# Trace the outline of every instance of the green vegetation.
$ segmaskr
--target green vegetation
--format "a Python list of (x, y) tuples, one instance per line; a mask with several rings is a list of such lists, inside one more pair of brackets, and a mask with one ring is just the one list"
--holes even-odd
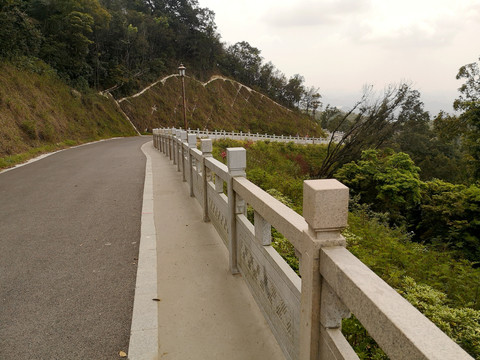
[(57, 71), (61, 78), (78, 89), (84, 90), (89, 87), (97, 89), (109, 89), (117, 97), (131, 94), (164, 75), (176, 72), (179, 62), (184, 62), (190, 74), (202, 80), (208, 80), (214, 73), (232, 77), (250, 87), (261, 91), (283, 105), (290, 107), (302, 106), (308, 109), (318, 108), (320, 96), (316, 88), (305, 89), (303, 77), (297, 74), (288, 79), (271, 63), (264, 63), (259, 50), (246, 42), (240, 42), (231, 46), (223, 44), (217, 31), (214, 13), (207, 8), (201, 8), (196, 0), (50, 0), (0, 0), (0, 21), (2, 25), (0, 36), (0, 58), (12, 59), (21, 56), (41, 59)]
[(14, 64), (0, 63), (0, 168), (9, 167), (42, 153), (79, 143), (117, 136), (127, 136), (136, 134), (133, 128), (119, 111), (116, 106), (111, 100), (93, 93), (81, 93), (74, 90), (61, 81), (52, 69), (41, 61), (32, 62), (27, 58)]
[(24, 162), (39, 155), (52, 152), (79, 144), (79, 142), (70, 140), (66, 140), (66, 141), (58, 143), (53, 144), (49, 144), (42, 146), (33, 148), (26, 152), (21, 153), (0, 158), (0, 169), (12, 167), (16, 165)]
[[(259, 51), (244, 41), (228, 47), (222, 43), (216, 29), (213, 12), (206, 8), (201, 8), (196, 0), (151, 0), (147, 1), (115, 0), (0, 0), (0, 20), (2, 27), (0, 34), (0, 141), (0, 157), (10, 156), (3, 164), (10, 164), (14, 161), (11, 155), (24, 154), (16, 159), (27, 157), (30, 149), (63, 142), (67, 139), (85, 141), (120, 135), (134, 135), (131, 128), (111, 101), (96, 94), (101, 89), (106, 96), (111, 94), (118, 98), (132, 94), (168, 74), (175, 73), (180, 62), (184, 62), (188, 69), (187, 85), (188, 120), (190, 127), (296, 135), (318, 136), (323, 134), (321, 127), (297, 108), (315, 109), (320, 105), (318, 88), (305, 89), (303, 77), (297, 74), (288, 79), (270, 63), (264, 64)], [(141, 133), (148, 133), (153, 127), (183, 125), (179, 78), (173, 77), (164, 83), (160, 83), (140, 97), (131, 97), (122, 102), (122, 107)], [(205, 86), (195, 78), (204, 81), (219, 73), (245, 82), (246, 87), (233, 80), (215, 80)]]
[(382, 152), (375, 150), (368, 150), (363, 152), (362, 157), (359, 161), (345, 164), (334, 176), (351, 188), (352, 195), (356, 196), (361, 203), (369, 205), (373, 211), (385, 214), (390, 224), (407, 228), (414, 234), (413, 239), (418, 242), (427, 243), (439, 249), (449, 249), (457, 252), (459, 257), (467, 258), (472, 261), (480, 261), (480, 188), (476, 185), (455, 185), (439, 180), (424, 182), (419, 179), (419, 170), (406, 153), (398, 153), (388, 150)]
[[(284, 143), (217, 141), (214, 154), (219, 158), (226, 147), (243, 146), (248, 150), (247, 177), (281, 201), (302, 213), (302, 180), (336, 176), (351, 188), (352, 197), (349, 227), (345, 232), (350, 250), (476, 358), (480, 358), (479, 302), (480, 220), (480, 74), (478, 62), (462, 66), (456, 78), (464, 82), (454, 106), (458, 115), (440, 113), (432, 118), (424, 109), (419, 92), (404, 84), (390, 87), (375, 101), (369, 89), (349, 112), (327, 106), (322, 112), (318, 88), (305, 88), (303, 76), (296, 74), (288, 79), (269, 62), (265, 63), (259, 50), (245, 41), (228, 46), (220, 42), (212, 10), (199, 7), (197, 0), (0, 0), (0, 167), (7, 167), (43, 152), (97, 139), (136, 134), (109, 95), (123, 98), (121, 108), (142, 132), (164, 126), (183, 126), (180, 79), (173, 75), (138, 96), (130, 96), (146, 85), (176, 71), (180, 61), (187, 65), (187, 119), (190, 127), (202, 129), (317, 136), (323, 134), (322, 127), (334, 133), (343, 132), (341, 140), (324, 146), (300, 146)], [(356, 320), (344, 322), (344, 332), (362, 358), (385, 358)], [(289, 242), (274, 229), (273, 245), (297, 272), (298, 261)], [(104, 89), (105, 97), (96, 93)]]
[[(383, 151), (370, 150), (363, 153), (359, 161), (347, 164), (338, 171), (339, 178), (350, 186), (352, 196), (348, 228), (343, 231), (350, 251), (427, 316), (448, 335), (476, 358), (480, 358), (480, 269), (469, 258), (470, 251), (458, 251), (459, 238), (455, 239), (457, 247), (450, 246), (451, 236), (458, 235), (464, 238), (466, 232), (477, 241), (475, 224), (478, 218), (477, 206), (480, 199), (474, 186), (453, 185), (442, 181), (424, 182), (419, 179), (419, 170), (406, 153), (396, 153), (391, 150)], [(292, 143), (256, 142), (221, 140), (214, 142), (214, 157), (222, 159), (221, 153), (228, 147), (244, 146), (247, 150), (247, 178), (301, 214), (302, 210), (302, 183), (318, 170), (326, 153), (326, 145), (299, 146)], [(356, 318), (344, 320), (343, 332), (362, 359), (387, 359)], [(291, 244), (278, 231), (272, 230), (272, 244), (294, 270), (298, 271), (298, 262)], [(435, 241), (422, 241), (412, 228), (423, 234), (428, 229), (438, 235)], [(437, 221), (436, 216), (449, 217), (449, 222)], [(464, 218), (464, 222), (459, 222), (458, 218)], [(459, 192), (466, 195), (458, 196)]]

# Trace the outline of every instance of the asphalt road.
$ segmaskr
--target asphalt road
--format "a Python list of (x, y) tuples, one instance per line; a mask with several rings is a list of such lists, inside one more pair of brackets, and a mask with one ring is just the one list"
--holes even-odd
[(18, 169), (0, 174), (0, 360), (27, 359), (119, 359), (119, 351), (127, 352), (133, 304), (138, 252), (145, 167), (145, 157), (139, 147), (152, 138), (138, 137), (110, 140), (63, 151)]

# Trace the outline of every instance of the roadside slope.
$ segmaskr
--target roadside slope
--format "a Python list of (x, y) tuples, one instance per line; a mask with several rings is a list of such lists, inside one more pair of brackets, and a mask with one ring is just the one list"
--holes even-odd
[(0, 168), (9, 167), (20, 160), (24, 160), (39, 153), (50, 151), (70, 145), (106, 138), (118, 136), (131, 136), (136, 135), (135, 131), (116, 106), (114, 102), (107, 98), (94, 93), (84, 94), (74, 90), (57, 77), (53, 71), (46, 65), (39, 61), (20, 70), (15, 66), (5, 63), (0, 63)]
[[(306, 115), (286, 108), (260, 93), (236, 81), (219, 76), (213, 76), (206, 84), (189, 77), (185, 77), (188, 127), (213, 130), (217, 129), (241, 131), (245, 132), (293, 135), (297, 134), (315, 136), (323, 134), (321, 128)], [(183, 127), (183, 117), (182, 88), (180, 76), (170, 75), (151, 85), (137, 94), (118, 100), (122, 108), (139, 130), (149, 129), (160, 127)]]

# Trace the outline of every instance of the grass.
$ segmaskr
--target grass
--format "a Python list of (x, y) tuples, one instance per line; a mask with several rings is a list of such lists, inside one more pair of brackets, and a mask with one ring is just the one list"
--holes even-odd
[(56, 150), (74, 144), (82, 143), (94, 140), (118, 136), (132, 136), (136, 134), (133, 128), (120, 112), (112, 101), (93, 92), (81, 93), (68, 86), (45, 64), (39, 61), (30, 61), (26, 67), (24, 60), (14, 63), (0, 63), (0, 168), (9, 167), (42, 153)]
[[(308, 116), (297, 111), (291, 111), (273, 102), (267, 97), (255, 92), (249, 92), (246, 88), (235, 82), (218, 79), (205, 86), (200, 82), (192, 78), (185, 78), (186, 90), (187, 114), (188, 126), (192, 129), (201, 129), (251, 132), (256, 133), (265, 133), (281, 135), (302, 135), (319, 136), (323, 134), (321, 127), (312, 121)], [(121, 102), (121, 107), (133, 121), (137, 128), (141, 130), (163, 127), (183, 127), (183, 117), (181, 89), (181, 82), (176, 76), (165, 80), (165, 84), (159, 83), (138, 97), (131, 97)]]
[(51, 144), (47, 144), (40, 147), (32, 148), (28, 151), (13, 155), (11, 155), (0, 158), (0, 169), (9, 168), (27, 161), (43, 154), (52, 152), (79, 144), (75, 141), (68, 140), (61, 143)]
[(79, 145), (93, 141), (100, 140), (98, 139), (86, 139), (82, 140), (66, 140), (61, 142), (55, 143), (51, 143), (47, 144), (37, 147), (31, 148), (27, 151), (20, 153), (3, 157), (0, 158), (0, 170), (10, 168), (34, 158), (40, 156), (40, 155), (49, 153)]

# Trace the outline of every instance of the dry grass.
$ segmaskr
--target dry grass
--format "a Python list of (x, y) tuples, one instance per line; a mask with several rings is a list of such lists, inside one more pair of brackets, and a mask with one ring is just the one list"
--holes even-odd
[[(304, 135), (317, 136), (322, 134), (321, 128), (306, 116), (298, 112), (291, 111), (275, 103), (267, 97), (241, 86), (235, 82), (219, 79), (211, 82), (206, 86), (193, 78), (186, 78), (187, 115), (188, 125), (191, 129), (232, 130), (256, 133), (262, 133), (290, 135)], [(171, 77), (165, 81), (165, 84), (159, 83), (138, 97), (130, 97), (121, 102), (121, 106), (138, 128), (142, 130), (160, 127), (183, 127), (183, 120), (181, 88), (181, 80), (177, 77)]]
[(12, 64), (1, 63), (0, 68), (0, 168), (7, 167), (41, 153), (74, 144), (110, 137), (136, 135), (131, 126), (124, 118), (111, 101), (97, 94), (80, 94), (69, 87), (52, 73), (45, 73), (41, 75), (27, 70), (20, 70)]

